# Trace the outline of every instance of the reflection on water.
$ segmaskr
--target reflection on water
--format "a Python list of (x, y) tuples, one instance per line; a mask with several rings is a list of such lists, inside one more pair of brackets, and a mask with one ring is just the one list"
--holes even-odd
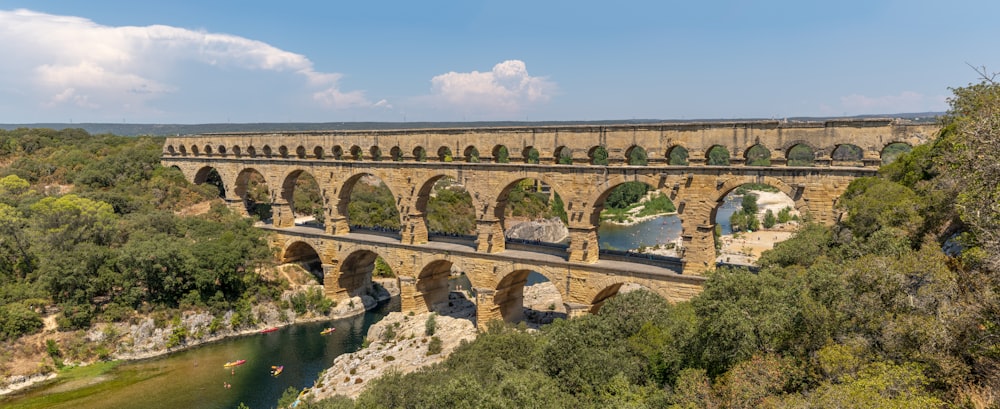
[(652, 246), (674, 242), (680, 236), (682, 229), (681, 220), (675, 215), (664, 215), (632, 225), (625, 226), (609, 223), (602, 223), (598, 229), (599, 246), (603, 249), (618, 250), (636, 249), (642, 246)]
[[(123, 364), (107, 374), (108, 380), (85, 388), (57, 393), (58, 384), (33, 390), (0, 402), (3, 407), (27, 408), (234, 408), (241, 402), (252, 408), (268, 408), (274, 406), (284, 390), (291, 386), (301, 389), (312, 385), (321, 371), (329, 367), (336, 356), (359, 349), (369, 326), (389, 313), (399, 309), (397, 298), (362, 316), (340, 320), (293, 325), (268, 334), (258, 334), (228, 339), (159, 358)], [(233, 369), (223, 368), (224, 362), (246, 358), (247, 363)], [(271, 366), (284, 365), (284, 370), (277, 378), (270, 374)], [(321, 329), (333, 325), (337, 330), (328, 336), (320, 335)], [(228, 389), (224, 387), (224, 382), (233, 385)]]

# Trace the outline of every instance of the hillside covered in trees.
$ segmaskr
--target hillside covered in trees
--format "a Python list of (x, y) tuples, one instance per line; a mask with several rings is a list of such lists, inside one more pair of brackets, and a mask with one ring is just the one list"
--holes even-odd
[(261, 280), (255, 269), (273, 258), (260, 231), (252, 227), (252, 220), (239, 217), (220, 204), (200, 217), (181, 217), (175, 211), (219, 196), (214, 185), (192, 186), (178, 170), (159, 166), (162, 139), (91, 135), (81, 130), (18, 129), (0, 132), (0, 342), (41, 330), (43, 314), (55, 312), (60, 330), (87, 328), (95, 321), (120, 321), (140, 312), (181, 308), (248, 311), (252, 302), (261, 298), (274, 298), (278, 286)]
[[(714, 271), (699, 296), (673, 306), (645, 290), (616, 296), (595, 315), (555, 323), (533, 333), (493, 323), (477, 340), (462, 347), (441, 365), (406, 375), (391, 375), (375, 381), (355, 402), (344, 397), (305, 403), (299, 408), (464, 407), (798, 408), (844, 407), (855, 408), (998, 407), (1000, 397), (1000, 184), (1000, 85), (990, 80), (955, 90), (941, 136), (932, 145), (920, 146), (882, 169), (878, 177), (855, 180), (838, 203), (847, 216), (836, 226), (809, 225), (762, 257), (760, 273), (726, 269)], [(294, 401), (295, 392), (290, 390), (281, 404)]]

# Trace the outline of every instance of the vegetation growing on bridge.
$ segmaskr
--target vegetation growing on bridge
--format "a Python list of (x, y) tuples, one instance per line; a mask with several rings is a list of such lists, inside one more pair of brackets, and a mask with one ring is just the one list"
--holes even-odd
[[(839, 202), (848, 217), (833, 227), (810, 224), (761, 258), (761, 271), (716, 270), (693, 300), (672, 305), (643, 290), (610, 298), (599, 314), (555, 323), (534, 334), (493, 323), (475, 342), (463, 346), (441, 365), (406, 375), (393, 374), (375, 381), (357, 400), (335, 399), (299, 406), (310, 408), (384, 407), (828, 407), (996, 407), (1000, 401), (1000, 355), (996, 341), (1000, 335), (1000, 221), (996, 207), (1000, 173), (1000, 85), (988, 82), (956, 90), (948, 125), (934, 145), (921, 146), (882, 169), (880, 177), (855, 180)], [(949, 250), (962, 249), (949, 256), (941, 248), (945, 239)]]

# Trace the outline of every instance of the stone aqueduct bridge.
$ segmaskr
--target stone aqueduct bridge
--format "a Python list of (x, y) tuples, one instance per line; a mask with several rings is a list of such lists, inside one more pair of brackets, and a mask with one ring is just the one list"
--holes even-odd
[[(674, 301), (688, 299), (700, 290), (704, 271), (715, 267), (714, 212), (728, 192), (745, 183), (767, 183), (794, 199), (797, 210), (825, 224), (836, 222), (835, 201), (854, 178), (875, 174), (884, 148), (892, 143), (920, 144), (936, 136), (937, 126), (909, 124), (890, 119), (787, 123), (776, 121), (728, 122), (601, 126), (544, 126), (534, 127), (209, 134), (167, 138), (161, 163), (180, 168), (189, 180), (202, 184), (214, 168), (222, 178), (225, 199), (233, 209), (243, 212), (249, 177), (254, 171), (264, 177), (272, 193), (274, 242), (286, 261), (318, 256), (323, 266), (326, 293), (337, 300), (354, 295), (370, 286), (372, 265), (377, 254), (387, 261), (400, 279), (404, 311), (423, 310), (447, 297), (447, 278), (453, 265), (465, 271), (476, 290), (479, 319), (518, 319), (523, 285), (529, 271), (539, 272), (556, 285), (571, 314), (595, 310), (624, 283), (638, 283)], [(682, 223), (683, 253), (674, 265), (653, 266), (602, 258), (598, 246), (599, 214), (611, 189), (630, 180), (643, 182), (668, 195), (677, 206)], [(504, 236), (503, 219), (508, 192), (520, 181), (531, 178), (551, 186), (565, 202), (570, 238), (568, 248), (557, 253), (510, 248)], [(447, 176), (466, 186), (476, 211), (476, 239), (463, 245), (429, 240), (425, 210), (434, 183)], [(366, 174), (380, 178), (393, 193), (403, 229), (395, 238), (351, 231), (346, 215), (352, 187)], [(290, 204), (296, 179), (305, 172), (313, 176), (321, 188), (325, 209), (325, 230), (296, 227)], [(770, 166), (745, 166), (748, 151), (757, 144), (771, 151)], [(810, 166), (787, 166), (788, 153), (797, 146), (810, 149), (815, 159)], [(723, 146), (733, 159), (728, 166), (706, 166), (710, 149)], [(846, 163), (838, 152), (849, 144), (864, 154)], [(627, 160), (639, 148), (649, 158), (646, 166), (632, 166)], [(688, 165), (670, 165), (673, 150), (686, 153)], [(607, 154), (607, 165), (592, 164), (601, 147)], [(502, 151), (510, 152), (505, 162)]]

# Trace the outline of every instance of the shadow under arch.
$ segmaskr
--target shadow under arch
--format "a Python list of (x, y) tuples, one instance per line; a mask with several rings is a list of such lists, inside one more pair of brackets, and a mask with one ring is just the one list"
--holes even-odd
[(197, 185), (204, 184), (209, 184), (214, 186), (218, 189), (219, 197), (224, 198), (226, 197), (226, 191), (225, 186), (220, 174), (215, 167), (210, 166), (206, 166), (199, 169), (195, 174), (192, 182)]
[(234, 193), (241, 198), (248, 215), (257, 217), (262, 221), (269, 222), (272, 217), (272, 194), (266, 180), (261, 172), (254, 168), (243, 168), (237, 176), (234, 188)]
[(425, 306), (428, 311), (455, 318), (472, 320), (475, 324), (476, 316), (476, 307), (471, 294), (472, 288), (454, 284), (460, 281), (468, 283), (468, 277), (463, 280), (458, 279), (466, 276), (460, 272), (452, 261), (440, 259), (432, 261), (423, 267), (417, 276), (416, 289), (423, 301)]
[[(497, 307), (503, 322), (515, 323), (523, 321), (527, 318), (537, 321), (545, 311), (537, 311), (524, 304), (524, 290), (529, 284), (539, 284), (534, 281), (555, 283), (544, 272), (527, 269), (519, 269), (506, 274), (497, 284), (492, 303)], [(558, 302), (553, 302), (554, 306), (549, 322), (555, 318), (565, 318), (564, 295), (557, 289)], [(543, 305), (543, 310), (548, 310)], [(528, 315), (525, 314), (528, 309)]]
[(863, 166), (863, 159), (864, 155), (862, 147), (852, 144), (838, 144), (831, 153), (831, 157), (832, 165), (837, 166), (851, 166), (858, 167)]
[(366, 249), (357, 249), (351, 253), (338, 264), (336, 271), (336, 283), (338, 290), (343, 290), (348, 298), (374, 294), (373, 277), (373, 272), (375, 269), (376, 259), (379, 258), (379, 254), (372, 250)]
[(319, 284), (323, 284), (324, 280), (324, 272), (322, 266), (323, 263), (319, 254), (313, 246), (301, 240), (297, 240), (286, 246), (282, 252), (280, 259), (282, 264), (297, 263), (316, 278)]

